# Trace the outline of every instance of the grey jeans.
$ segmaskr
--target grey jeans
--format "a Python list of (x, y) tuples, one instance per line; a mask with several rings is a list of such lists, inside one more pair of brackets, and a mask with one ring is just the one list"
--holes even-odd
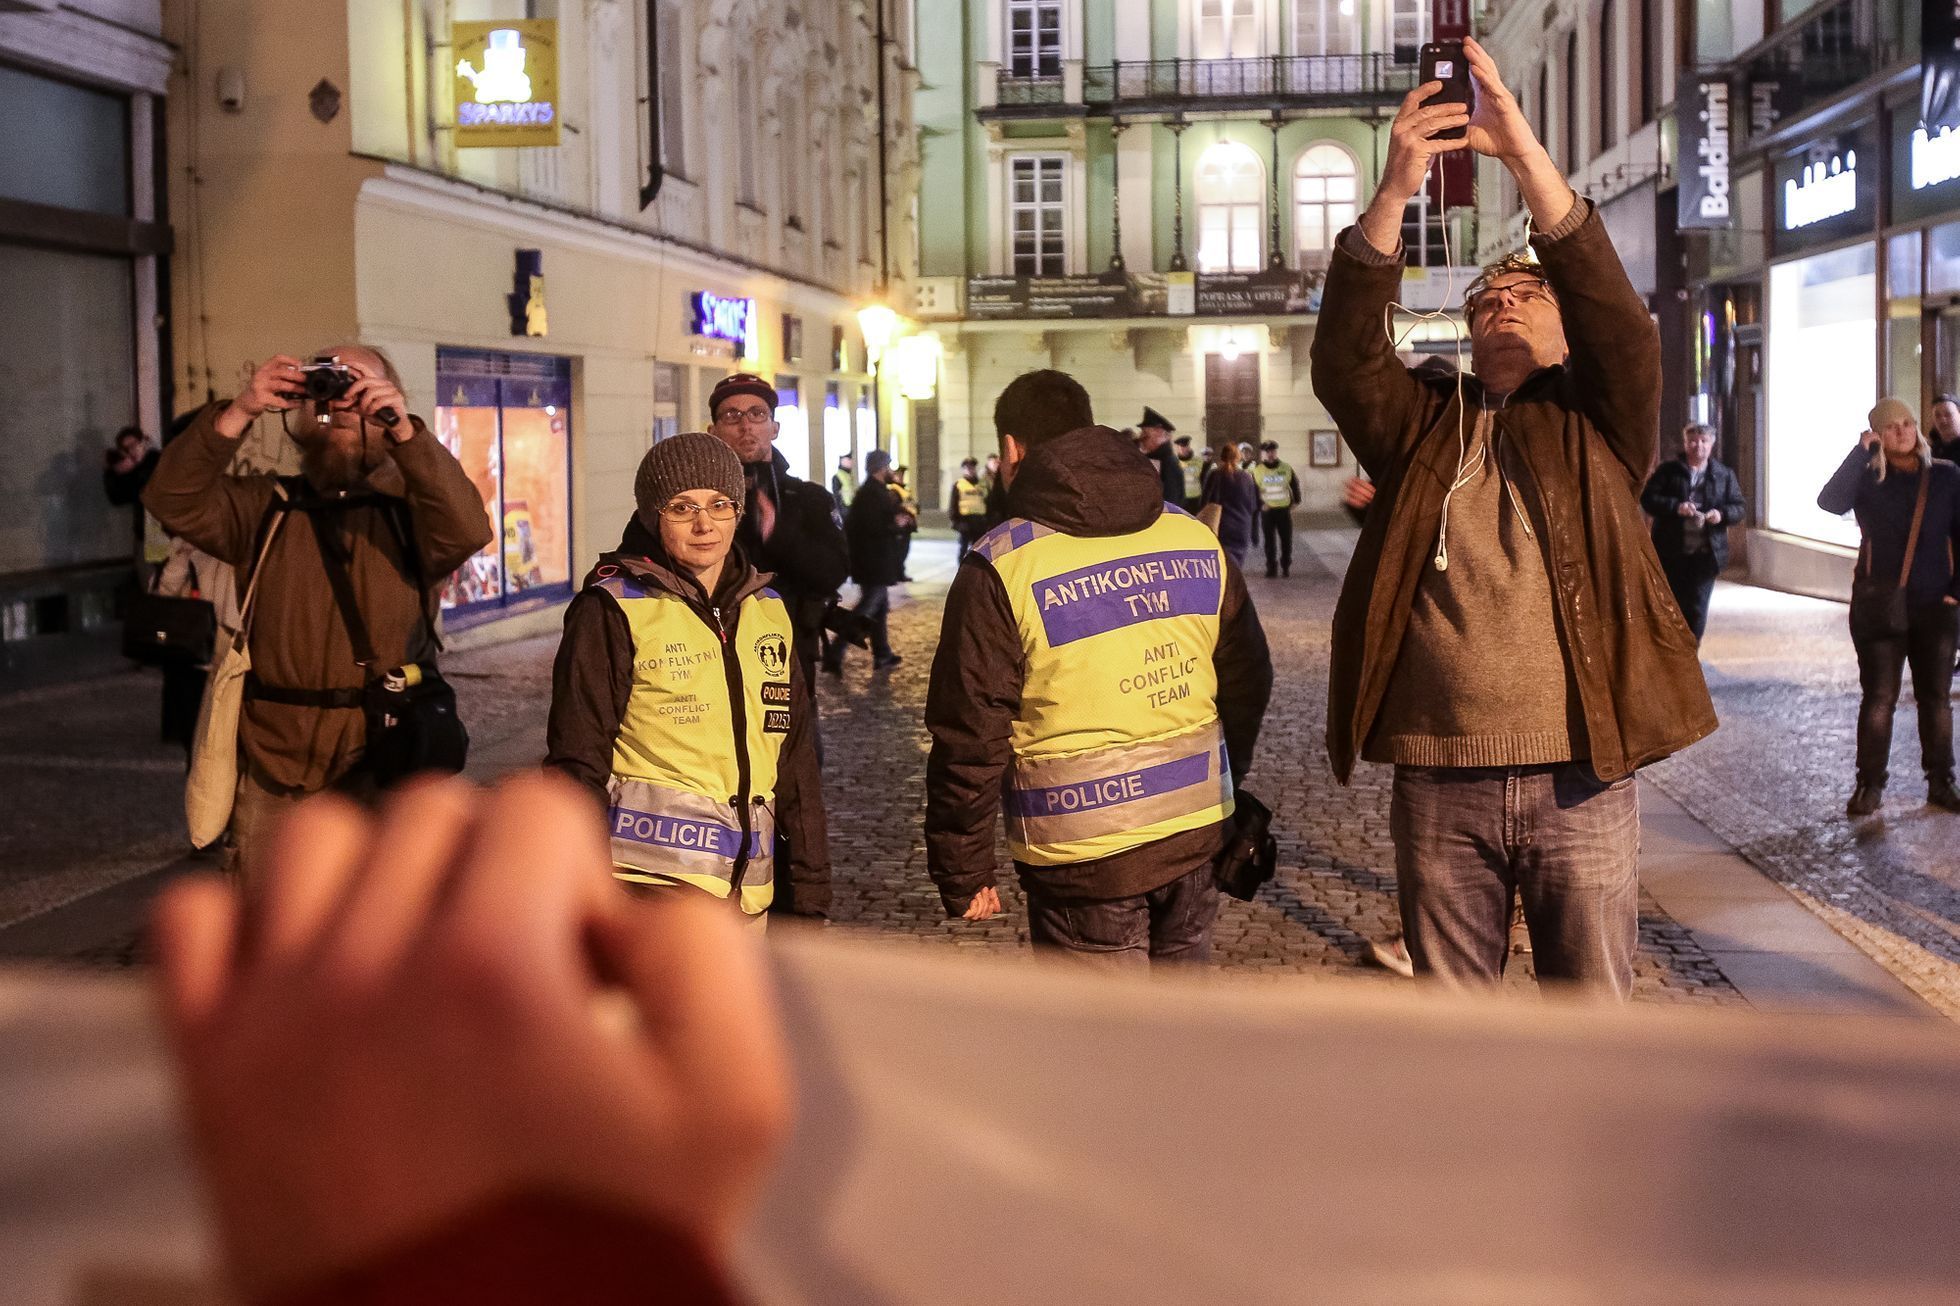
[(1418, 975), (1453, 987), (1470, 988), (1499, 982), (1506, 961), (1508, 928), (1514, 896), (1522, 902), (1540, 982), (1560, 981), (1627, 999), (1637, 943), (1639, 824), (1637, 781), (1631, 776), (1604, 786), (1583, 762), (1511, 768), (1396, 768), (1390, 817), (1402, 921), (1408, 950)]

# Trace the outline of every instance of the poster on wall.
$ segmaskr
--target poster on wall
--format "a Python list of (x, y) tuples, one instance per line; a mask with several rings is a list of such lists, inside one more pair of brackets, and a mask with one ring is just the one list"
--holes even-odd
[(458, 148), (558, 146), (561, 139), (556, 99), (558, 64), (556, 19), (461, 21), (452, 23), (452, 38), (456, 62), (454, 66), (455, 142)]
[(1960, 128), (1960, 7), (1951, 0), (1921, 0), (1921, 124), (1930, 131), (1943, 127)]
[(1725, 78), (1695, 76), (1685, 71), (1677, 84), (1691, 91), (1678, 120), (1677, 203), (1677, 230), (1727, 230), (1734, 226), (1730, 193), (1731, 85)]

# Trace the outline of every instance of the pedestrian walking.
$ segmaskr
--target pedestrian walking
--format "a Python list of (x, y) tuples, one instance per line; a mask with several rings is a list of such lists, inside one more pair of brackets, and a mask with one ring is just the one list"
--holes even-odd
[(1027, 899), (1031, 942), (1092, 964), (1114, 966), (1208, 961), (1218, 892), (1213, 878), (1270, 693), (1273, 669), (1263, 632), (1240, 575), (1211, 534), (1181, 510), (1166, 510), (1161, 481), (1118, 432), (1095, 425), (1088, 394), (1066, 373), (1038, 370), (1010, 382), (994, 408), (1012, 516), (969, 553), (949, 592), (929, 690), (926, 835), (929, 868), (949, 916), (982, 921), (998, 913), (994, 825), (1004, 805), (1008, 846)]
[[(892, 485), (892, 460), (888, 450), (872, 450), (865, 458), (866, 479), (853, 502), (845, 524), (852, 576), (861, 591), (854, 615), (868, 624), (874, 671), (897, 666), (903, 659), (890, 646), (888, 631), (889, 587), (901, 583), (904, 546), (914, 521), (905, 511), (900, 493)], [(845, 645), (834, 641), (826, 654), (826, 671), (840, 675)]]
[(1261, 444), (1261, 456), (1252, 473), (1259, 489), (1261, 508), (1261, 520), (1267, 578), (1290, 577), (1294, 535), (1293, 510), (1301, 501), (1302, 495), (1296, 474), (1289, 464), (1279, 459), (1277, 442), (1269, 440)]
[(1743, 520), (1746, 508), (1735, 473), (1713, 456), (1718, 441), (1711, 426), (1692, 422), (1683, 429), (1681, 457), (1662, 462), (1650, 476), (1640, 498), (1643, 509), (1652, 519), (1651, 538), (1670, 589), (1698, 645), (1703, 637), (1714, 581), (1728, 561), (1728, 529)]
[(1870, 426), (1817, 497), (1820, 509), (1833, 513), (1853, 512), (1862, 536), (1848, 617), (1862, 682), (1856, 748), (1856, 780), (1845, 811), (1854, 818), (1878, 812), (1888, 778), (1892, 726), (1905, 666), (1911, 669), (1929, 804), (1960, 812), (1960, 793), (1955, 790), (1950, 697), (1960, 619), (1960, 580), (1954, 560), (1960, 545), (1960, 466), (1935, 458), (1905, 403), (1887, 397), (1870, 410)]
[(969, 457), (962, 460), (959, 474), (949, 491), (947, 510), (958, 539), (957, 560), (962, 561), (973, 544), (988, 528), (986, 502), (986, 486), (979, 473), (977, 459)]
[(897, 464), (892, 470), (890, 486), (898, 494), (902, 513), (906, 524), (903, 526), (899, 557), (899, 583), (910, 583), (913, 579), (909, 574), (909, 557), (913, 541), (918, 529), (920, 505), (909, 484), (909, 466)]
[[(1396, 766), (1390, 816), (1403, 930), (1418, 975), (1454, 987), (1493, 985), (1502, 977), (1513, 899), (1521, 897), (1541, 982), (1568, 982), (1626, 999), (1637, 940), (1639, 822), (1636, 771), (1712, 732), (1716, 723), (1689, 629), (1665, 590), (1635, 495), (1653, 460), (1660, 387), (1660, 344), (1646, 305), (1630, 285), (1594, 204), (1576, 195), (1531, 130), (1488, 53), (1465, 41), (1477, 103), (1424, 105), (1442, 84), (1415, 87), (1395, 117), (1381, 181), (1359, 224), (1343, 232), (1333, 253), (1312, 352), (1313, 386), (1376, 488), (1334, 617), (1327, 742), (1334, 775), (1346, 784), (1357, 757)], [(1382, 325), (1403, 284), (1402, 216), (1437, 155), (1462, 147), (1502, 162), (1532, 215), (1534, 259), (1515, 255), (1484, 270), (1465, 297), (1473, 374), (1408, 369)], [(1438, 140), (1432, 133), (1460, 127), (1464, 137)]]
[(1960, 398), (1950, 393), (1940, 393), (1930, 409), (1930, 429), (1927, 433), (1933, 457), (1960, 465)]
[[(439, 727), (455, 749), (442, 763), (461, 769), (453, 698), (435, 672), (437, 591), (450, 573), (495, 538), (482, 497), (456, 459), (409, 409), (393, 366), (378, 350), (351, 344), (336, 347), (307, 364), (280, 354), (259, 365), (239, 396), (209, 405), (163, 451), (142, 497), (165, 528), (238, 571), (238, 587), (259, 580), (249, 634), (251, 666), (238, 727), (239, 779), (230, 817), (227, 868), (244, 877), (247, 893), (259, 892), (260, 848), (275, 819), (307, 795), (329, 788), (366, 799), (395, 778), (403, 746), (424, 723)], [(299, 412), (290, 434), (302, 452), (302, 474), (287, 478), (227, 475), (240, 439), (261, 414)], [(391, 672), (411, 672), (418, 692), (410, 705), (386, 685)]]
[(1226, 444), (1219, 449), (1217, 463), (1202, 492), (1202, 505), (1219, 507), (1217, 536), (1235, 565), (1243, 568), (1246, 556), (1255, 544), (1261, 512), (1259, 487), (1251, 475), (1242, 469), (1240, 450), (1236, 444)]
[[(649, 890), (688, 887), (734, 902), (757, 926), (784, 890), (798, 914), (824, 916), (830, 905), (830, 869), (811, 694), (793, 650), (795, 630), (788, 606), (736, 542), (748, 481), (736, 453), (711, 434), (673, 436), (646, 452), (635, 478), (636, 515), (646, 530), (646, 552), (604, 554), (569, 607), (553, 673), (546, 764), (582, 785), (605, 810), (616, 877)], [(788, 884), (776, 875), (786, 847)]]
[(840, 515), (848, 510), (849, 504), (855, 496), (858, 486), (854, 454), (847, 453), (840, 455), (830, 479), (830, 489), (837, 511)]
[(1185, 498), (1185, 475), (1171, 440), (1176, 429), (1173, 424), (1154, 409), (1146, 406), (1137, 426), (1137, 448), (1151, 460), (1160, 479), (1164, 501), (1182, 506)]

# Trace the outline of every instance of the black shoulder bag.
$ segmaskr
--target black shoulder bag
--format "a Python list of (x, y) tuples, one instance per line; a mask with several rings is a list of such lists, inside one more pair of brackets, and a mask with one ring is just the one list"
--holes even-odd
[[(469, 738), (458, 713), (455, 692), (432, 662), (377, 670), (378, 659), (352, 589), (348, 566), (351, 558), (321, 511), (308, 512), (333, 593), (359, 664), (368, 680), (362, 697), (367, 730), (363, 765), (384, 788), (422, 771), (460, 772), (466, 764)], [(390, 524), (402, 544), (427, 620), (426, 597), (412, 533), (402, 531), (391, 515)], [(391, 512), (391, 505), (380, 503), (382, 512)]]
[(1886, 587), (1871, 575), (1869, 541), (1859, 571), (1855, 574), (1849, 612), (1849, 625), (1855, 641), (1871, 641), (1904, 638), (1908, 632), (1907, 586), (1917, 548), (1931, 477), (1929, 468), (1922, 468), (1904, 559), (1896, 585)]
[(1235, 808), (1225, 847), (1214, 861), (1214, 878), (1220, 890), (1242, 901), (1252, 901), (1260, 887), (1274, 876), (1277, 863), (1277, 843), (1271, 832), (1272, 813), (1262, 802), (1241, 787), (1235, 794)]

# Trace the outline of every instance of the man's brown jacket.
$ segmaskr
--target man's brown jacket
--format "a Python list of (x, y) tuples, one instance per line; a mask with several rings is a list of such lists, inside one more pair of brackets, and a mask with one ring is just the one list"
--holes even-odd
[[(494, 534), (480, 494), (458, 462), (418, 418), (413, 431), (370, 476), (367, 488), (398, 497), (406, 506), (425, 590), (417, 590), (414, 566), (382, 506), (352, 507), (331, 517), (351, 555), (349, 580), (376, 654), (385, 668), (435, 655), (430, 617), (436, 591), (454, 569), (490, 542)], [(267, 684), (297, 690), (359, 689), (366, 681), (334, 599), (317, 539), (304, 512), (292, 512), (271, 546), (255, 602), (250, 644), (254, 674)], [(212, 404), (166, 449), (144, 494), (144, 505), (170, 530), (237, 569), (241, 602), (259, 533), (275, 494), (272, 477), (226, 474), (239, 443), (214, 429), (223, 404)], [(240, 726), (242, 761), (255, 778), (278, 789), (318, 790), (340, 779), (361, 759), (365, 744), (365, 720), (361, 708), (300, 706), (247, 698)]]
[[(1596, 211), (1560, 223), (1571, 231), (1532, 241), (1560, 304), (1570, 352), (1567, 364), (1538, 370), (1493, 414), (1506, 476), (1518, 487), (1544, 543), (1561, 641), (1579, 691), (1591, 768), (1608, 783), (1692, 743), (1717, 728), (1694, 640), (1664, 580), (1637, 499), (1656, 452), (1660, 371), (1658, 335), (1646, 307), (1632, 288)], [(1356, 256), (1344, 235), (1332, 258), (1312, 348), (1313, 387), (1377, 487), (1335, 612), (1326, 742), (1333, 771), (1345, 784), (1381, 706), (1409, 618), (1421, 567), (1433, 565), (1443, 502), (1459, 462), (1458, 382), (1449, 374), (1415, 374), (1401, 363), (1384, 331), (1384, 310), (1402, 286), (1402, 259), (1372, 264)], [(1482, 389), (1468, 375), (1460, 382), (1465, 424), (1473, 424)]]

